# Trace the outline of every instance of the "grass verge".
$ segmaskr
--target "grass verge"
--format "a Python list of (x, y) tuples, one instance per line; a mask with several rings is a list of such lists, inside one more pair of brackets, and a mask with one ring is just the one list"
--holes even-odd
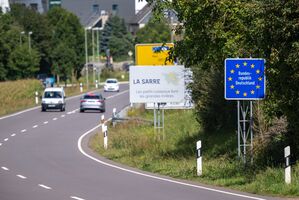
[[(125, 123), (119, 124), (114, 128), (109, 126), (109, 147), (107, 151), (103, 147), (103, 136), (99, 133), (94, 135), (89, 142), (90, 147), (96, 152), (103, 156), (121, 163), (144, 170), (165, 175), (176, 178), (185, 179), (218, 186), (222, 186), (247, 192), (265, 195), (294, 197), (299, 195), (299, 165), (293, 166), (292, 177), (293, 183), (287, 186), (284, 182), (284, 168), (262, 168), (258, 166), (247, 166), (246, 170), (243, 164), (236, 160), (236, 136), (231, 130), (224, 133), (213, 133), (209, 134), (201, 132), (192, 111), (166, 111), (165, 113), (165, 130), (160, 132), (155, 131), (152, 124), (146, 123), (139, 120), (131, 120)], [(203, 148), (203, 174), (200, 178), (196, 174), (196, 154), (195, 150), (196, 140), (202, 140)], [(149, 119), (153, 118), (152, 111), (131, 110), (129, 113), (134, 116), (141, 114), (142, 118)]]
[[(22, 80), (12, 81), (0, 82), (0, 102), (1, 100), (0, 109), (0, 116), (6, 115), (12, 113), (36, 106), (35, 101), (35, 92), (37, 91), (40, 96), (44, 90), (42, 85), (39, 80), (33, 79), (29, 79), (27, 80)], [(76, 86), (66, 87), (65, 90), (67, 96), (72, 96), (80, 94), (80, 89), (78, 83)], [(95, 88), (94, 86), (90, 86), (89, 90), (94, 90)], [(85, 87), (83, 91), (87, 91)], [(39, 101), (40, 104), (40, 98)]]

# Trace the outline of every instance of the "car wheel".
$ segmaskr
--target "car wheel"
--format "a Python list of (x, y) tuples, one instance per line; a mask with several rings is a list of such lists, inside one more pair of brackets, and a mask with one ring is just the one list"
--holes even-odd
[(44, 112), (47, 110), (44, 108), (42, 108), (41, 111)]

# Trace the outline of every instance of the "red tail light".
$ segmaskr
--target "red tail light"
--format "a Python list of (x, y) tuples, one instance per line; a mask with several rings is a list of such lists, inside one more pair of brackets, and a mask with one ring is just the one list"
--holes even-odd
[(103, 100), (98, 100), (97, 102), (103, 103), (105, 101)]
[(86, 100), (82, 100), (80, 101), (81, 103), (86, 102)]

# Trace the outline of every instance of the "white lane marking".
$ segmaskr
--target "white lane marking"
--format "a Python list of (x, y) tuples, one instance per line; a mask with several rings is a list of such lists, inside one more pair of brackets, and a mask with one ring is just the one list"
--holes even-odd
[(48, 124), (48, 121), (44, 121), (46, 122), (43, 122), (43, 124)]
[(37, 128), (38, 126), (39, 125), (35, 125), (31, 128)]
[(66, 113), (69, 115), (73, 113), (71, 112)]
[(2, 146), (2, 143), (0, 143), (0, 146)]
[(25, 129), (21, 130), (21, 133), (23, 133), (27, 131), (28, 130)]
[(18, 177), (22, 179), (26, 179), (28, 178), (22, 175), (15, 175)]
[(130, 90), (124, 90), (124, 91), (119, 93), (115, 95), (110, 96), (105, 99), (108, 99), (113, 98), (123, 94), (129, 91)]
[(11, 138), (12, 137), (16, 136), (15, 132), (14, 134), (11, 134)]
[(54, 121), (58, 119), (57, 118), (53, 118)]
[[(40, 109), (40, 106), (37, 106), (35, 107), (21, 111), (13, 114), (1, 117), (0, 116), (0, 120), (1, 120), (15, 116), (28, 112), (33, 110)], [(80, 94), (75, 96), (69, 97), (65, 100), (68, 101), (75, 98), (82, 96), (82, 94)], [(128, 84), (128, 82), (120, 82), (120, 84)], [(92, 92), (99, 91), (99, 90), (93, 90), (95, 91), (90, 91)], [(104, 89), (100, 89), (100, 91), (103, 90)]]
[(6, 171), (8, 171), (10, 170), (6, 167), (2, 166), (1, 168)]
[[(208, 191), (220, 193), (228, 195), (240, 197), (249, 199), (260, 200), (265, 200), (265, 199), (257, 197), (240, 194), (211, 188), (197, 185), (186, 183), (169, 179), (143, 173), (134, 171), (114, 165), (107, 163), (91, 156), (84, 151), (82, 147), (82, 142), (83, 138), (92, 132), (97, 129), (102, 125), (100, 124), (93, 128), (88, 131), (82, 135), (79, 139), (77, 144), (78, 146), (79, 151), (85, 156), (89, 158), (94, 161), (106, 166), (114, 168), (130, 173), (146, 177), (162, 181), (176, 184), (186, 186), (200, 189), (204, 190), (208, 190)], [(106, 122), (111, 120), (111, 118), (106, 121)]]
[(4, 140), (5, 142), (9, 140), (9, 138), (5, 138)]
[(70, 198), (78, 200), (85, 200), (85, 199), (74, 196), (70, 196)]
[(65, 115), (61, 115), (62, 118), (66, 116)]
[(37, 185), (45, 189), (49, 190), (53, 189), (51, 187), (41, 184)]

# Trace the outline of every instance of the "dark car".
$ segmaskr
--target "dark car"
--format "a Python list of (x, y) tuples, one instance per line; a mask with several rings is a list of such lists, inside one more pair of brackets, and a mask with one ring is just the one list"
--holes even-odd
[(91, 93), (86, 93), (80, 100), (80, 112), (83, 112), (87, 110), (99, 110), (101, 112), (105, 112), (105, 98), (103, 98), (101, 94)]

